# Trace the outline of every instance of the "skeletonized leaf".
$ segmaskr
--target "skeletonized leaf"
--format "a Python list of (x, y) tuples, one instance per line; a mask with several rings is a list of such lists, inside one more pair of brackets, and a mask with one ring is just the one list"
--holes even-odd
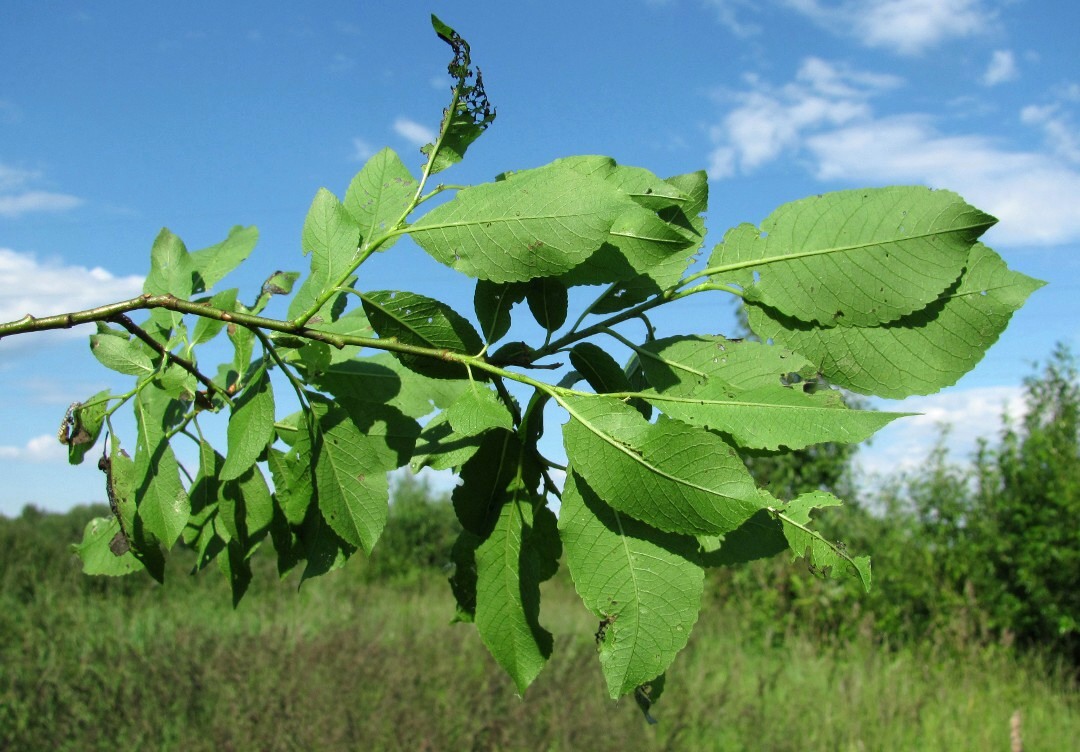
[(684, 646), (697, 619), (703, 590), (704, 572), (696, 560), (697, 543), (692, 537), (661, 532), (608, 506), (574, 471), (565, 478), (559, 521), (567, 562), (578, 593), (589, 610), (601, 621), (597, 636), (600, 647), (600, 661), (611, 697), (616, 698), (661, 675)]
[(742, 447), (776, 449), (782, 446), (793, 450), (824, 442), (856, 443), (864, 440), (885, 425), (904, 414), (848, 409), (838, 391), (828, 389), (807, 393), (801, 383), (787, 384), (784, 378), (793, 373), (805, 378), (811, 378), (817, 369), (801, 356), (778, 347), (755, 342), (727, 340), (721, 337), (675, 337), (647, 343), (642, 349), (656, 357), (642, 357), (641, 364), (656, 393), (646, 392), (645, 399), (667, 415), (685, 422), (724, 432)]
[[(343, 205), (359, 226), (362, 242), (370, 244), (373, 239), (391, 229), (404, 213), (416, 193), (416, 181), (395, 152), (385, 147), (369, 159), (361, 170), (352, 180), (345, 194)], [(396, 239), (391, 239), (380, 246), (380, 250), (387, 250)]]
[(956, 287), (935, 303), (890, 325), (875, 327), (839, 327), (823, 330), (804, 325), (756, 304), (748, 306), (749, 327), (763, 339), (772, 339), (797, 352), (816, 364), (821, 374), (833, 384), (858, 392), (897, 399), (916, 394), (930, 394), (954, 383), (975, 366), (1004, 329), (1013, 312), (1044, 283), (1008, 269), (1001, 257), (980, 243), (971, 249), (966, 272)]
[(718, 268), (714, 281), (743, 285), (747, 299), (802, 321), (815, 321), (827, 326), (874, 326), (897, 320), (932, 303), (961, 276), (971, 245), (997, 220), (968, 205), (955, 193), (912, 186), (896, 187), (835, 192), (790, 203), (774, 211), (761, 225), (761, 231), (747, 224), (729, 231), (710, 257), (709, 268)]
[(853, 557), (847, 553), (844, 544), (828, 541), (819, 533), (808, 528), (811, 509), (842, 505), (841, 501), (831, 494), (821, 491), (815, 491), (801, 495), (784, 506), (777, 514), (793, 554), (793, 559), (807, 556), (814, 571), (825, 576), (840, 573), (858, 577), (867, 592), (871, 585), (871, 572), (869, 556)]
[(567, 456), (574, 458), (574, 468), (607, 505), (665, 531), (692, 534), (723, 534), (738, 527), (749, 517), (768, 504), (769, 496), (758, 490), (739, 456), (722, 438), (703, 429), (666, 418), (652, 425), (640, 413), (616, 399), (602, 396), (585, 397), (562, 394), (556, 398), (570, 412), (572, 420), (563, 427)]

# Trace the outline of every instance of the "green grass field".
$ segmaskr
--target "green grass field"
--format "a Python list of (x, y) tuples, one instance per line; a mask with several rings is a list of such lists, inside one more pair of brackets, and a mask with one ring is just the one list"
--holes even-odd
[(65, 556), (4, 574), (0, 607), (0, 750), (655, 750), (1008, 750), (1011, 715), (1021, 712), (1024, 750), (1065, 750), (1080, 739), (1080, 696), (1060, 671), (1002, 648), (923, 647), (881, 648), (868, 638), (838, 645), (790, 629), (787, 634), (744, 628), (738, 604), (708, 604), (686, 649), (670, 671), (664, 697), (654, 710), (659, 724), (647, 726), (633, 702), (608, 700), (594, 652), (595, 621), (576, 601), (570, 585), (560, 575), (546, 589), (542, 622), (556, 634), (555, 658), (522, 700), (487, 654), (471, 625), (449, 624), (453, 610), (449, 590), (436, 574), (398, 585), (364, 582), (361, 562), (297, 589), (295, 579), (277, 585), (264, 576), (235, 612), (225, 582), (213, 572), (189, 579), (177, 561), (164, 588), (144, 580), (88, 581)]

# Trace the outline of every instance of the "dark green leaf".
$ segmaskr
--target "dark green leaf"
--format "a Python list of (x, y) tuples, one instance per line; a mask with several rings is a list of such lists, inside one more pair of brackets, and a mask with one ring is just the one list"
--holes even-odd
[(567, 316), (568, 304), (568, 295), (566, 287), (558, 280), (547, 278), (537, 278), (529, 281), (526, 291), (528, 305), (536, 321), (548, 332), (554, 332), (564, 324)]
[(509, 330), (511, 323), (511, 308), (525, 298), (525, 286), (519, 283), (496, 283), (481, 279), (477, 281), (474, 294), (474, 309), (486, 343), (491, 344), (502, 338)]

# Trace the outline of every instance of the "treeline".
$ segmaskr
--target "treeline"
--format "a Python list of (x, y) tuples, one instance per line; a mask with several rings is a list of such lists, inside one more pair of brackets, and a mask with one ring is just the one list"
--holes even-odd
[[(709, 596), (741, 613), (747, 627), (778, 641), (795, 630), (835, 641), (868, 636), (891, 644), (931, 640), (945, 645), (1010, 644), (1050, 651), (1080, 666), (1080, 391), (1075, 360), (1067, 349), (1059, 346), (1042, 368), (1025, 381), (1027, 412), (1016, 424), (1004, 420), (1000, 436), (983, 443), (971, 462), (956, 462), (946, 454), (943, 439), (917, 471), (888, 478), (876, 491), (857, 494), (851, 482), (851, 450), (845, 447), (814, 447), (791, 456), (759, 456), (747, 462), (758, 479), (783, 499), (812, 488), (830, 489), (852, 502), (821, 517), (822, 529), (854, 551), (873, 555), (874, 588), (866, 595), (855, 581), (818, 578), (784, 556), (714, 573)], [(92, 517), (109, 514), (105, 507), (79, 507), (64, 515), (43, 514), (29, 506), (18, 519), (0, 520), (0, 585), (5, 596), (32, 602), (37, 591), (116, 595), (157, 587), (149, 578), (91, 578), (82, 575), (69, 547)], [(460, 529), (447, 494), (439, 494), (409, 475), (395, 485), (389, 523), (372, 557), (358, 565), (361, 579), (409, 586), (409, 582), (448, 568), (451, 549)], [(272, 587), (274, 568), (269, 556), (256, 571), (256, 580)], [(196, 587), (198, 579), (173, 576), (167, 587)], [(171, 565), (181, 574), (195, 563), (180, 556)]]

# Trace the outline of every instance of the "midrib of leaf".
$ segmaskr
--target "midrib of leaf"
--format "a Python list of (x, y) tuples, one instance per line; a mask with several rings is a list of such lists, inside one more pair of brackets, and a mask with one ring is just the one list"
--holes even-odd
[(770, 256), (730, 263), (708, 268), (682, 280), (681, 286), (700, 278), (748, 268), (811, 257), (859, 250), (889, 244), (953, 234), (982, 227), (985, 223), (980, 223), (949, 228), (943, 231), (939, 230), (882, 239), (849, 245), (793, 252), (775, 256)]
[(558, 403), (564, 407), (572, 417), (588, 429), (592, 433), (636, 462), (649, 471), (678, 485), (684, 486), (721, 498), (726, 498), (716, 491), (670, 474), (648, 462), (640, 453), (605, 433), (584, 418), (576, 411), (556, 392), (552, 391), (551, 393)]
[(637, 572), (633, 564), (632, 552), (630, 551), (622, 522), (622, 514), (617, 510), (612, 508), (619, 530), (620, 542), (623, 548), (631, 578), (635, 598), (636, 618), (638, 625), (637, 629), (632, 630), (634, 636), (631, 642), (631, 660), (626, 662), (626, 670), (621, 678), (625, 682), (625, 674), (634, 663), (640, 641), (641, 630), (640, 625), (641, 612), (639, 603), (641, 598)]
[(919, 413), (889, 413), (874, 411), (852, 410), (842, 407), (830, 407), (815, 405), (782, 404), (763, 402), (751, 402), (739, 400), (720, 400), (701, 398), (670, 396), (659, 393), (637, 392), (620, 392), (618, 393), (608, 393), (603, 396), (619, 399), (628, 399), (639, 398), (650, 402), (663, 401), (691, 404), (731, 407), (746, 407), (791, 410), (820, 411), (832, 411), (842, 414), (848, 414), (871, 413), (877, 415), (890, 415), (896, 418), (917, 415)]
[[(409, 331), (421, 341), (426, 343), (429, 347), (442, 350), (450, 349), (432, 341), (404, 319), (377, 303), (368, 296), (361, 294), (361, 299), (366, 303), (379, 310), (384, 315), (400, 324), (403, 328)], [(395, 337), (391, 339), (399, 339)]]

